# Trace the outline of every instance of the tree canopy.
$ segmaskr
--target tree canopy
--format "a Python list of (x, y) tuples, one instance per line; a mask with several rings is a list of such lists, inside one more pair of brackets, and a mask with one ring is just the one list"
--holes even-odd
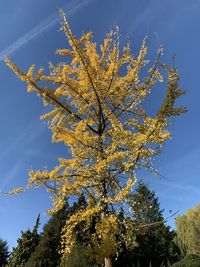
[(8, 264), (9, 267), (13, 267), (17, 266), (21, 267), (25, 266), (26, 263), (29, 259), (31, 255), (34, 251), (38, 244), (40, 239), (40, 236), (38, 232), (38, 229), (40, 221), (40, 216), (38, 216), (34, 227), (32, 231), (29, 229), (25, 230), (27, 231), (22, 231), (21, 236), (21, 237), (17, 239), (17, 246), (14, 248), (13, 249), (10, 256)]
[(183, 255), (186, 256), (187, 254), (187, 256), (191, 254), (200, 255), (200, 204), (195, 207), (190, 209), (184, 214), (177, 217), (176, 220), (177, 241)]
[[(34, 251), (30, 256), (26, 263), (25, 267), (52, 267), (59, 266), (61, 257), (60, 254), (60, 249), (61, 235), (62, 229), (67, 219), (74, 213), (85, 206), (86, 202), (85, 201), (84, 196), (80, 196), (79, 199), (70, 206), (66, 200), (66, 205), (60, 210), (55, 213), (43, 227), (43, 231), (41, 235), (40, 240)], [(77, 235), (78, 237), (78, 232)]]
[(9, 255), (9, 253), (7, 241), (0, 238), (0, 267), (6, 266), (4, 265), (7, 263)]
[[(28, 83), (27, 92), (35, 92), (52, 110), (46, 114), (41, 119), (47, 119), (49, 127), (53, 131), (52, 142), (61, 142), (68, 147), (71, 158), (59, 158), (57, 166), (51, 170), (38, 171), (30, 170), (29, 175), (29, 183), (27, 188), (34, 187), (46, 186), (48, 191), (53, 195), (54, 208), (48, 212), (51, 214), (60, 210), (64, 205), (67, 197), (78, 197), (81, 193), (85, 195), (88, 203), (87, 207), (72, 215), (66, 223), (63, 229), (62, 242), (62, 253), (70, 253), (75, 242), (74, 230), (79, 223), (88, 220), (93, 216), (99, 214), (102, 218), (96, 223), (95, 232), (91, 236), (91, 241), (88, 247), (99, 262), (105, 261), (111, 267), (111, 258), (115, 256), (120, 246), (116, 237), (119, 232), (119, 225), (117, 215), (112, 212), (116, 205), (127, 202), (130, 192), (136, 181), (137, 169), (146, 168), (156, 172), (152, 164), (152, 158), (160, 152), (164, 143), (172, 135), (168, 129), (171, 117), (179, 115), (185, 111), (185, 107), (174, 107), (176, 100), (184, 93), (179, 87), (179, 77), (177, 69), (160, 63), (161, 51), (159, 49), (156, 61), (150, 65), (146, 59), (147, 49), (145, 38), (142, 44), (138, 56), (133, 56), (131, 47), (129, 43), (121, 49), (120, 44), (118, 27), (109, 33), (99, 48), (96, 43), (92, 41), (92, 32), (85, 33), (79, 39), (74, 35), (62, 11), (63, 18), (61, 27), (68, 40), (70, 47), (57, 50), (57, 54), (64, 57), (59, 65), (49, 64), (50, 71), (49, 75), (44, 74), (43, 67), (36, 71), (34, 65), (29, 68), (27, 72), (23, 72), (12, 62), (6, 57), (5, 62), (17, 75), (20, 79)], [(150, 94), (156, 84), (163, 82), (163, 77), (167, 77), (166, 86), (166, 93), (156, 113), (150, 115), (145, 109), (143, 103)], [(22, 187), (14, 190), (16, 193), (23, 191)]]
[(149, 267), (150, 265), (154, 267), (166, 266), (166, 267), (180, 259), (180, 252), (174, 241), (175, 233), (174, 231), (170, 230), (170, 227), (166, 225), (164, 219), (163, 214), (163, 210), (161, 210), (159, 202), (154, 191), (150, 190), (149, 186), (140, 180), (137, 186), (134, 193), (129, 200), (132, 212), (132, 217), (131, 221), (132, 227), (128, 232), (126, 228), (125, 234), (130, 238), (132, 236), (133, 241), (135, 236), (135, 240), (136, 246), (130, 249), (124, 248), (121, 253), (117, 262), (116, 267), (126, 265), (130, 267), (132, 263), (135, 266)]

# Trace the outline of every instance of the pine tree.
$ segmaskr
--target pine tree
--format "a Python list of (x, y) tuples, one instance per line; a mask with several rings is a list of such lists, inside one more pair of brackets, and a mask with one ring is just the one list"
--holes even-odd
[(6, 266), (4, 265), (7, 263), (9, 255), (8, 246), (7, 241), (6, 241), (2, 239), (0, 239), (0, 267)]
[[(136, 169), (143, 167), (152, 166), (152, 159), (160, 150), (165, 142), (171, 135), (168, 128), (171, 117), (179, 115), (186, 111), (184, 107), (174, 107), (176, 100), (184, 93), (179, 87), (179, 79), (178, 70), (159, 62), (163, 51), (159, 50), (157, 59), (148, 69), (146, 57), (147, 52), (146, 39), (142, 43), (138, 56), (133, 56), (129, 43), (120, 52), (119, 35), (118, 28), (108, 34), (101, 46), (97, 49), (96, 43), (92, 41), (92, 32), (87, 33), (76, 39), (63, 13), (62, 29), (69, 42), (70, 48), (57, 50), (58, 55), (66, 57), (56, 66), (50, 63), (50, 75), (45, 75), (42, 67), (36, 72), (33, 64), (26, 73), (22, 71), (6, 57), (5, 62), (18, 76), (21, 80), (28, 83), (28, 92), (35, 91), (52, 110), (41, 118), (49, 120), (49, 126), (53, 133), (53, 142), (62, 142), (70, 149), (71, 159), (60, 158), (58, 165), (50, 171), (30, 171), (29, 175), (30, 181), (28, 188), (36, 186), (46, 186), (54, 196), (54, 209), (50, 210), (52, 214), (62, 208), (67, 197), (75, 197), (81, 193), (86, 194), (88, 204), (86, 208), (71, 216), (63, 230), (62, 252), (67, 254), (71, 252), (75, 243), (74, 229), (81, 222), (86, 222), (96, 215), (102, 217), (95, 227), (96, 232), (91, 236), (91, 256), (95, 256), (99, 262), (105, 262), (105, 266), (112, 266), (112, 260), (118, 252), (120, 245), (116, 237), (119, 233), (118, 216), (112, 212), (116, 204), (122, 203), (126, 204), (128, 196), (136, 181)], [(148, 113), (144, 107), (144, 101), (150, 94), (156, 83), (163, 81), (163, 77), (167, 77), (166, 88), (166, 94), (154, 115)], [(17, 188), (14, 192), (22, 192), (23, 188)]]
[(8, 264), (9, 267), (20, 267), (25, 266), (26, 263), (29, 259), (31, 255), (34, 251), (39, 242), (40, 238), (40, 236), (38, 233), (38, 229), (40, 222), (40, 216), (38, 216), (34, 227), (32, 231), (29, 229), (27, 229), (24, 233), (23, 230), (21, 236), (17, 241), (17, 245), (13, 250), (11, 253), (11, 255)]
[(163, 222), (164, 219), (162, 214), (163, 210), (160, 209), (160, 205), (158, 199), (158, 197), (156, 197), (155, 192), (151, 191), (148, 186), (148, 185), (140, 181), (137, 187), (136, 188), (136, 193), (133, 195), (131, 200), (132, 204), (133, 215), (135, 223), (138, 225), (144, 224), (149, 225), (153, 223), (159, 222)]
[(43, 228), (43, 232), (40, 240), (34, 251), (25, 265), (25, 267), (44, 267), (48, 266), (49, 267), (53, 267), (58, 265), (60, 261), (60, 255), (59, 253), (61, 237), (61, 230), (64, 225), (64, 223), (66, 220), (66, 206), (64, 206), (63, 209), (54, 214)]
[(160, 267), (161, 264), (166, 267), (168, 266), (168, 262), (173, 263), (179, 259), (179, 251), (173, 240), (174, 241), (175, 233), (169, 229), (171, 228), (165, 224), (163, 214), (163, 210), (160, 209), (160, 205), (158, 199), (155, 194), (155, 192), (151, 191), (148, 186), (141, 181), (136, 188), (136, 192), (132, 197), (130, 205), (132, 206), (133, 214), (133, 221), (134, 227), (139, 230), (136, 233), (136, 241), (138, 245), (131, 251), (132, 260), (135, 264), (140, 263), (141, 266), (146, 267), (151, 263), (153, 267)]
[[(80, 209), (84, 207), (86, 204), (84, 196), (80, 196), (77, 201), (73, 203), (74, 204), (70, 207), (67, 202), (63, 208), (53, 215), (48, 222), (44, 226), (40, 241), (25, 266), (26, 267), (54, 267), (59, 265), (61, 257), (60, 253), (61, 247), (61, 231), (65, 223), (69, 216), (76, 212)], [(77, 228), (77, 239), (80, 235), (80, 229)]]

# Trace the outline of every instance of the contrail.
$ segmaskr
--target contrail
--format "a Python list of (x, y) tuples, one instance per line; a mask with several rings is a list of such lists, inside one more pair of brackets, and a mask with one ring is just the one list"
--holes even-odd
[[(9, 56), (14, 53), (23, 46), (40, 35), (42, 33), (43, 33), (48, 30), (56, 24), (60, 19), (56, 11), (54, 13), (41, 22), (40, 24), (35, 27), (23, 36), (18, 39), (12, 44), (2, 51), (0, 53), (0, 60), (1, 62), (4, 56)], [(67, 10), (66, 14), (68, 17), (73, 15), (83, 8), (87, 5), (94, 1), (95, 0), (88, 0), (82, 1), (78, 0), (72, 2), (65, 6), (63, 8)]]

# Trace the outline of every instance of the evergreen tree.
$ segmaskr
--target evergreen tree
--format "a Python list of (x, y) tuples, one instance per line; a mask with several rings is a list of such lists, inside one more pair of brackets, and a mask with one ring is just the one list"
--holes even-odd
[(0, 239), (0, 267), (4, 266), (7, 262), (9, 255), (7, 241), (6, 241), (2, 239)]
[(118, 261), (116, 262), (116, 266), (132, 266), (131, 263), (135, 266), (149, 267), (150, 263), (154, 267), (167, 266), (169, 266), (169, 262), (173, 263), (179, 259), (180, 252), (173, 240), (175, 236), (175, 232), (170, 231), (170, 227), (165, 225), (164, 220), (158, 199), (155, 194), (155, 192), (151, 191), (147, 185), (140, 181), (136, 189), (136, 193), (131, 197), (130, 201), (130, 205), (133, 212), (133, 216), (132, 221), (129, 217), (130, 227), (127, 229), (125, 234), (131, 238), (136, 241), (137, 245), (132, 249), (127, 250), (125, 247), (119, 257)]
[(138, 245), (133, 252), (135, 261), (140, 263), (140, 265), (144, 267), (149, 265), (151, 263), (153, 267), (160, 267), (161, 264), (168, 267), (168, 261), (176, 262), (178, 255), (178, 251), (173, 241), (175, 234), (173, 231), (170, 231), (170, 227), (165, 225), (162, 213), (164, 211), (160, 209), (160, 205), (158, 199), (155, 194), (155, 192), (151, 191), (147, 185), (141, 182), (140, 182), (133, 197), (134, 206), (132, 206), (133, 212), (134, 220), (139, 229), (144, 229), (144, 231), (138, 230), (136, 237), (136, 241)]
[(20, 267), (25, 266), (26, 263), (35, 249), (38, 244), (40, 239), (40, 235), (38, 233), (38, 229), (40, 222), (40, 216), (38, 216), (34, 227), (32, 231), (29, 229), (27, 229), (24, 233), (22, 230), (22, 234), (20, 238), (18, 238), (17, 243), (17, 245), (13, 250), (10, 257), (8, 265), (10, 267)]
[(84, 246), (79, 244), (76, 244), (73, 248), (73, 250), (71, 254), (64, 257), (61, 263), (60, 267), (97, 267), (100, 265), (93, 264), (91, 263), (86, 255), (86, 251)]
[(66, 219), (66, 205), (63, 209), (54, 214), (46, 224), (43, 229), (43, 233), (42, 233), (40, 241), (29, 259), (25, 265), (27, 267), (44, 267), (46, 266), (51, 267), (56, 266), (59, 264), (60, 258), (59, 252), (58, 252), (60, 248), (60, 240), (61, 230), (63, 226)]
[(134, 220), (137, 225), (146, 224), (150, 224), (158, 222), (162, 222), (164, 219), (162, 214), (163, 210), (160, 209), (160, 205), (158, 199), (158, 197), (156, 197), (155, 192), (151, 191), (147, 185), (140, 181), (136, 189), (136, 193), (132, 196), (131, 202), (131, 207), (133, 211)]
[[(67, 204), (63, 207), (63, 209), (54, 214), (47, 223), (44, 227), (40, 242), (39, 243), (35, 250), (26, 264), (25, 267), (54, 267), (59, 265), (60, 263), (60, 253), (61, 231), (67, 219), (70, 215), (74, 213), (86, 204), (84, 196), (82, 196), (77, 200), (79, 201), (72, 203), (74, 204), (70, 207), (67, 202)], [(77, 235), (80, 235), (80, 228), (79, 231), (79, 233), (77, 228)]]

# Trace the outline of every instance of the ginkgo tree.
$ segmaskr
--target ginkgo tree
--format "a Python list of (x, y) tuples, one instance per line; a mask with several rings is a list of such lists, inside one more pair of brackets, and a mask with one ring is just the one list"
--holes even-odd
[[(38, 171), (30, 170), (27, 188), (45, 186), (52, 195), (54, 207), (48, 212), (51, 214), (60, 210), (64, 206), (66, 198), (78, 196), (83, 193), (87, 199), (87, 208), (76, 213), (71, 216), (63, 229), (62, 248), (62, 254), (70, 253), (75, 242), (74, 230), (79, 223), (84, 221), (86, 226), (92, 216), (99, 216), (100, 220), (96, 224), (88, 249), (90, 255), (99, 262), (105, 262), (105, 266), (112, 266), (112, 259), (116, 256), (120, 246), (117, 236), (119, 232), (119, 225), (117, 216), (113, 211), (117, 204), (125, 204), (136, 181), (137, 169), (146, 168), (157, 172), (152, 165), (152, 160), (160, 151), (164, 142), (170, 138), (171, 134), (168, 128), (171, 117), (179, 115), (187, 110), (183, 107), (174, 107), (177, 98), (184, 93), (179, 87), (179, 77), (177, 69), (160, 63), (161, 50), (159, 50), (155, 62), (150, 66), (146, 58), (147, 50), (145, 38), (142, 44), (137, 57), (133, 56), (129, 42), (124, 48), (120, 50), (118, 27), (108, 34), (99, 48), (96, 43), (92, 41), (92, 32), (87, 33), (78, 38), (73, 34), (64, 14), (61, 11), (62, 19), (61, 28), (66, 36), (70, 46), (66, 49), (58, 49), (57, 54), (64, 57), (59, 65), (49, 64), (49, 75), (44, 74), (43, 67), (36, 71), (34, 65), (29, 68), (27, 72), (22, 71), (12, 62), (8, 58), (4, 59), (6, 63), (22, 81), (26, 81), (28, 92), (35, 92), (52, 110), (40, 118), (48, 120), (49, 127), (52, 131), (52, 142), (63, 142), (68, 148), (71, 158), (58, 158), (58, 164), (54, 169)], [(168, 80), (162, 84), (166, 85), (166, 93), (156, 114), (149, 116), (143, 104), (156, 83), (163, 82), (163, 75)], [(16, 188), (14, 192), (22, 192), (23, 188)]]

